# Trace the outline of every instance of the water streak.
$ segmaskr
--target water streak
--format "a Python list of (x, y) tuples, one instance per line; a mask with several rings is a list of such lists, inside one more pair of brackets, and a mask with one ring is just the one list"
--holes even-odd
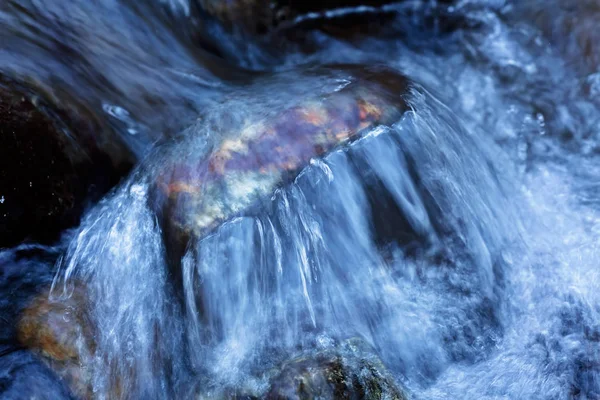
[[(95, 344), (81, 354), (93, 393), (99, 398), (182, 398), (241, 395), (264, 396), (287, 361), (325, 351), (336, 352), (358, 337), (369, 348), (364, 357), (378, 355), (395, 381), (417, 399), (534, 399), (599, 398), (600, 390), (600, 296), (597, 289), (600, 222), (597, 177), (598, 127), (597, 74), (573, 66), (563, 43), (549, 43), (539, 20), (523, 21), (521, 12), (546, 9), (539, 1), (521, 7), (506, 1), (463, 1), (451, 7), (441, 4), (416, 9), (462, 22), (444, 34), (421, 23), (398, 6), (394, 34), (350, 43), (321, 33), (311, 33), (321, 47), (309, 56), (291, 46), (277, 75), (254, 78), (253, 86), (229, 86), (213, 98), (215, 69), (200, 71), (190, 42), (164, 26), (153, 7), (121, 6), (119, 2), (79, 3), (64, 7), (9, 1), (0, 8), (0, 22), (10, 28), (1, 33), (0, 72), (33, 80), (36, 86), (52, 93), (56, 79), (66, 87), (66, 98), (79, 98), (97, 114), (108, 113), (116, 129), (135, 130), (124, 136), (143, 161), (125, 182), (87, 214), (58, 265), (53, 294), (59, 298), (82, 286), (88, 292)], [(152, 191), (164, 167), (174, 159), (203, 161), (226, 135), (248, 127), (246, 121), (271, 118), (299, 98), (344, 90), (353, 80), (343, 73), (314, 78), (298, 72), (301, 64), (334, 62), (383, 63), (409, 77), (413, 83), (403, 96), (410, 108), (399, 120), (368, 129), (360, 139), (314, 159), (288, 183), (277, 188), (259, 207), (237, 214), (207, 234), (191, 238), (182, 255), (173, 260)], [(51, 55), (65, 37), (82, 60), (77, 68)], [(8, 264), (1, 281), (12, 282), (19, 260), (11, 250), (0, 254), (0, 262)], [(254, 56), (260, 47), (248, 46), (238, 59), (252, 59), (257, 70), (273, 68)], [(149, 151), (150, 145), (167, 130), (176, 131), (188, 125), (181, 135)], [(189, 18), (191, 2), (170, 2)], [(565, 22), (558, 11), (545, 11), (557, 24)], [(238, 49), (235, 37), (221, 46)], [(99, 14), (90, 26), (85, 15)]]

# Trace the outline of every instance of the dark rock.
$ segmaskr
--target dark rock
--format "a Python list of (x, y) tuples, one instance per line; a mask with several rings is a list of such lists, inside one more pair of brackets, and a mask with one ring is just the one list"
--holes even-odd
[(268, 34), (261, 36), (259, 41), (266, 52), (270, 52), (277, 59), (278, 54), (300, 53), (313, 54), (328, 48), (336, 48), (340, 45), (345, 46), (359, 47), (373, 45), (373, 38), (377, 38), (379, 45), (385, 41), (399, 42), (418, 51), (425, 47), (435, 49), (442, 45), (441, 51), (448, 51), (446, 38), (458, 30), (465, 27), (468, 23), (464, 16), (454, 11), (452, 7), (439, 2), (408, 2), (387, 7), (378, 7), (358, 8), (353, 11), (334, 13), (315, 13), (281, 23)]
[[(417, 51), (427, 48), (452, 53), (461, 50), (452, 36), (463, 29), (472, 29), (477, 22), (459, 11), (452, 0), (424, 1), (420, 2), (386, 1), (327, 1), (313, 4), (290, 1), (273, 2), (270, 8), (261, 7), (261, 1), (220, 2), (207, 0), (204, 12), (217, 5), (219, 10), (208, 11), (212, 16), (198, 10), (196, 18), (202, 21), (200, 30), (194, 34), (196, 45), (207, 49), (230, 63), (246, 68), (264, 71), (289, 63), (291, 54), (293, 59), (301, 54), (329, 53), (328, 49), (336, 49), (337, 59), (350, 55), (338, 49), (362, 48), (370, 50), (369, 57), (371, 62), (379, 57), (384, 61), (386, 52), (373, 51), (373, 46), (382, 46), (385, 42), (402, 44)], [(247, 6), (235, 8), (231, 3)], [(222, 36), (228, 36), (230, 40), (222, 41)], [(232, 10), (244, 11), (236, 13)]]
[(270, 31), (277, 26), (285, 22), (291, 22), (297, 17), (311, 13), (317, 13), (335, 9), (362, 6), (377, 7), (394, 2), (389, 0), (326, 0), (319, 2), (309, 2), (293, 0), (279, 0), (275, 1), (261, 0), (237, 0), (224, 2), (217, 0), (200, 0), (199, 3), (204, 11), (215, 17), (229, 27), (236, 26), (251, 33), (264, 34)]
[(63, 229), (75, 225), (88, 201), (96, 199), (118, 181), (119, 177), (129, 168), (129, 162), (118, 165), (107, 155), (85, 143), (78, 142), (56, 112), (43, 101), (17, 85), (3, 85), (0, 79), (0, 247), (12, 246), (24, 240), (51, 242), (55, 240)]

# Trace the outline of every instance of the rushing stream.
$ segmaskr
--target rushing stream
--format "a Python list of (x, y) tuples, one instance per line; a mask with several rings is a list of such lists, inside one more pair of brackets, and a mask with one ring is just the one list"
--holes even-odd
[[(358, 8), (300, 18), (295, 22), (383, 12), (391, 22), (379, 33), (347, 40), (316, 30), (307, 35), (315, 51), (290, 46), (274, 55), (272, 41), (247, 40), (200, 19), (186, 1), (160, 2), (76, 1), (63, 6), (40, 2), (7, 0), (0, 7), (0, 73), (27, 81), (63, 105), (105, 124), (139, 161), (129, 176), (85, 215), (79, 227), (66, 232), (54, 247), (26, 244), (0, 252), (0, 334), (0, 393), (7, 398), (210, 398), (282, 396), (296, 361), (340, 355), (344, 367), (356, 372), (358, 385), (373, 395), (370, 372), (383, 381), (376, 391), (383, 398), (446, 399), (600, 399), (600, 203), (599, 72), (594, 71), (594, 48), (585, 47), (580, 54), (568, 33), (557, 39), (544, 32), (550, 24), (560, 25), (573, 10), (558, 0), (520, 5), (500, 0), (460, 1), (453, 5), (411, 1), (378, 9)], [(217, 176), (213, 155), (237, 137), (258, 126), (281, 134), (282, 142), (303, 129), (296, 115), (282, 112), (306, 108), (305, 99), (375, 99), (387, 87), (395, 112), (377, 113), (377, 121), (343, 120), (359, 132), (333, 145), (306, 163), (289, 174), (270, 182), (254, 171), (275, 147), (245, 147), (255, 158), (223, 184), (193, 184)], [(31, 295), (51, 286), (51, 300), (74, 301), (87, 309), (76, 348), (79, 368), (40, 361), (33, 353), (14, 345), (14, 322)], [(380, 66), (387, 72), (372, 86), (352, 69), (338, 64)], [(172, 171), (166, 187), (189, 200), (171, 203), (159, 197), (166, 171)], [(201, 26), (204, 43), (228, 62), (193, 46)], [(598, 8), (579, 0), (580, 7), (600, 19)], [(192, 219), (187, 230), (171, 221)], [(80, 316), (66, 315), (74, 323)]]

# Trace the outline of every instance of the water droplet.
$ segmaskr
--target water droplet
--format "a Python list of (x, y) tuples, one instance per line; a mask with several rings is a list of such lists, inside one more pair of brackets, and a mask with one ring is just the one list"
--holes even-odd
[(129, 117), (129, 112), (125, 109), (121, 107), (114, 105), (107, 104), (103, 104), (103, 110), (109, 114), (110, 115), (120, 120), (122, 120)]
[(129, 111), (119, 106), (104, 103), (103, 106), (103, 110), (111, 116), (124, 123), (125, 124), (126, 132), (131, 135), (137, 135), (140, 131), (144, 130), (144, 126), (136, 122), (131, 116)]

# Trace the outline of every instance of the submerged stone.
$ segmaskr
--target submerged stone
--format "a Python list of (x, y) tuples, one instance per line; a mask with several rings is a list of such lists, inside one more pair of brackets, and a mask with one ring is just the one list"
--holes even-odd
[[(307, 353), (284, 363), (279, 369), (266, 372), (271, 377), (268, 391), (262, 395), (246, 393), (231, 387), (224, 396), (228, 398), (245, 399), (313, 399), (317, 398), (328, 399), (407, 400), (407, 394), (400, 388), (371, 348), (359, 339), (351, 339), (331, 348), (313, 353)], [(92, 379), (95, 354), (94, 327), (89, 315), (87, 294), (84, 286), (78, 284), (69, 295), (55, 296), (48, 291), (44, 291), (34, 298), (23, 311), (17, 327), (18, 339), (23, 346), (39, 356), (46, 365), (63, 380), (77, 398), (88, 399), (97, 398), (93, 389)], [(127, 378), (122, 376), (111, 376), (110, 398), (130, 398), (131, 393), (127, 393)], [(110, 365), (105, 365), (105, 373), (111, 375)], [(205, 398), (200, 389), (197, 398)], [(137, 371), (129, 371), (134, 376)]]
[[(107, 360), (98, 360), (96, 337), (98, 327), (92, 318), (89, 291), (81, 281), (63, 286), (45, 290), (36, 295), (22, 311), (16, 327), (16, 335), (20, 345), (34, 354), (52, 371), (58, 376), (75, 397), (81, 399), (90, 399), (101, 398), (106, 394), (112, 399), (130, 398), (123, 383), (129, 378), (118, 374)], [(95, 393), (93, 378), (96, 374), (99, 367), (108, 378), (109, 389), (101, 395)], [(128, 371), (133, 375), (137, 371)]]
[(365, 347), (362, 342), (354, 340), (344, 343), (340, 350), (332, 350), (297, 358), (286, 363), (283, 367), (281, 373), (272, 380), (270, 389), (265, 398), (269, 399), (331, 399), (404, 400), (408, 397), (396, 384), (378, 358), (371, 354), (365, 354), (361, 347)]
[(92, 322), (87, 311), (87, 295), (83, 286), (75, 286), (74, 291), (67, 296), (56, 296), (49, 291), (45, 291), (37, 295), (22, 312), (17, 327), (17, 337), (21, 345), (37, 354), (58, 376), (64, 380), (74, 394), (81, 398), (92, 398), (90, 383), (89, 359), (95, 348)]

